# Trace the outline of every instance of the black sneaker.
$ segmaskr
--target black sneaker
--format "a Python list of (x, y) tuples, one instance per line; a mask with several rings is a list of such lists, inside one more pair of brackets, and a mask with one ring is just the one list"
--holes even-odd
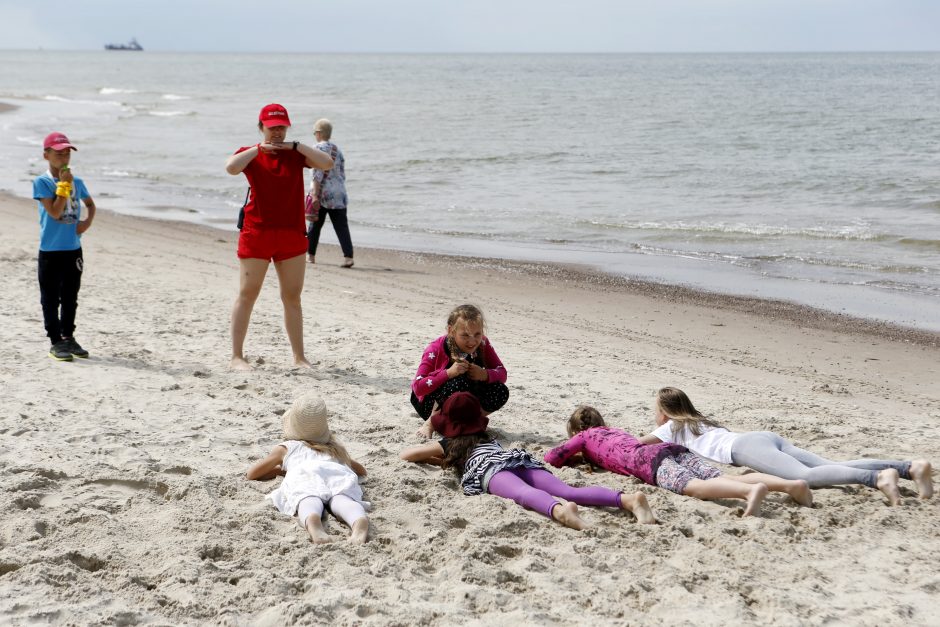
[(49, 350), (49, 356), (58, 361), (72, 361), (73, 357), (72, 353), (69, 349), (68, 341), (62, 340), (61, 341), (54, 343)]
[(89, 354), (87, 350), (83, 349), (77, 342), (74, 338), (68, 338), (63, 341), (66, 343), (68, 352), (75, 357), (84, 358), (88, 358)]

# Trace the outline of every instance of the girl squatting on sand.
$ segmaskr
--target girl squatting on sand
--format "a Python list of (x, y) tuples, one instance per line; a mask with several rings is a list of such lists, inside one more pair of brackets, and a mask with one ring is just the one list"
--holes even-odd
[(806, 481), (811, 489), (846, 484), (859, 484), (878, 489), (884, 493), (892, 506), (900, 504), (899, 478), (912, 479), (917, 485), (921, 498), (931, 498), (933, 491), (930, 463), (925, 460), (905, 461), (865, 459), (839, 462), (825, 459), (815, 454), (797, 447), (776, 433), (764, 431), (739, 433), (730, 431), (702, 414), (694, 407), (686, 394), (677, 388), (665, 387), (658, 391), (654, 401), (657, 429), (639, 440), (643, 443), (671, 442), (681, 444), (699, 455), (720, 463), (749, 467), (757, 471), (786, 479)]
[(744, 515), (757, 515), (768, 490), (786, 493), (801, 505), (812, 506), (812, 493), (806, 482), (801, 480), (786, 480), (760, 473), (741, 475), (725, 475), (683, 446), (669, 443), (642, 444), (632, 435), (622, 430), (606, 426), (601, 414), (591, 406), (579, 406), (567, 421), (568, 441), (545, 454), (546, 463), (559, 467), (574, 460), (580, 455), (587, 462), (619, 474), (634, 476), (648, 484), (658, 486), (676, 493), (704, 500), (728, 498), (744, 499), (747, 503)]
[[(656, 523), (655, 519), (643, 493), (626, 494), (599, 486), (578, 488), (570, 486), (554, 476), (522, 449), (504, 449), (487, 430), (488, 421), (478, 399), (470, 392), (456, 392), (445, 401), (441, 410), (431, 418), (434, 430), (444, 436), (441, 440), (410, 447), (401, 452), (400, 456), (404, 461), (436, 463), (445, 469), (452, 468), (460, 478), (462, 488), (466, 495), (492, 494), (509, 499), (526, 508), (533, 510), (570, 528), (581, 530), (589, 526), (579, 515), (577, 504), (618, 508), (631, 511), (640, 523)], [(563, 504), (554, 497), (562, 498), (569, 502)]]
[(265, 480), (285, 475), (282, 484), (267, 496), (278, 510), (289, 516), (296, 516), (314, 543), (326, 543), (331, 541), (322, 524), (321, 518), (326, 504), (334, 515), (350, 527), (350, 542), (366, 543), (370, 524), (365, 511), (369, 504), (363, 500), (363, 495), (358, 479), (366, 475), (366, 469), (350, 457), (346, 449), (330, 431), (327, 421), (327, 409), (323, 400), (314, 393), (309, 393), (297, 399), (283, 417), (284, 442), (274, 447), (269, 455), (251, 466), (246, 475), (249, 480)]
[(509, 393), (506, 384), (507, 372), (484, 332), (485, 324), (482, 312), (475, 305), (465, 304), (453, 309), (447, 318), (447, 333), (433, 341), (426, 347), (412, 384), (411, 402), (417, 412), (426, 421), (416, 434), (429, 439), (433, 432), (429, 418), (438, 411), (445, 401), (456, 392), (468, 392), (478, 398), (485, 416), (501, 408), (508, 401)]

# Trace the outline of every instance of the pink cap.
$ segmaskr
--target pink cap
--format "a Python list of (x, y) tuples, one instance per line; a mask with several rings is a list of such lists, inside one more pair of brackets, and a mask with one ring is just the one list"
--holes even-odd
[(74, 150), (78, 149), (71, 144), (67, 136), (60, 132), (52, 132), (44, 139), (44, 150), (47, 149), (61, 150), (67, 148)]
[(259, 120), (265, 127), (284, 126), (291, 126), (287, 111), (282, 105), (273, 103), (267, 105), (261, 109), (259, 116)]

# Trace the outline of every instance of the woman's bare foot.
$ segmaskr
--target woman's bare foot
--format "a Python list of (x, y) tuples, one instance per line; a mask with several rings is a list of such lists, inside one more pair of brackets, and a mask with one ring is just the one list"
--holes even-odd
[(766, 485), (761, 483), (751, 485), (748, 495), (746, 499), (747, 505), (744, 512), (744, 516), (755, 516), (759, 514), (763, 502), (769, 491)]
[(891, 468), (880, 471), (878, 474), (876, 485), (879, 490), (885, 494), (888, 498), (890, 506), (896, 506), (900, 504), (900, 494), (898, 485), (899, 481), (899, 474), (896, 469)]
[(315, 514), (312, 514), (307, 518), (305, 526), (312, 542), (316, 544), (323, 544), (332, 542), (332, 538), (326, 533), (322, 525), (322, 522), (319, 516)]
[(813, 497), (812, 492), (805, 480), (794, 480), (787, 481), (784, 490), (795, 501), (802, 506), (809, 507), (813, 507)]
[(310, 363), (305, 357), (306, 356), (294, 356), (294, 367), (311, 369), (312, 365)]
[(654, 524), (657, 522), (645, 496), (642, 492), (638, 492), (630, 494), (621, 493), (620, 498), (621, 508), (632, 512), (640, 524)]
[(564, 504), (558, 503), (552, 508), (551, 515), (554, 520), (567, 527), (578, 530), (583, 530), (589, 527), (588, 523), (579, 516), (577, 505), (573, 502), (569, 502)]
[(933, 493), (932, 467), (929, 461), (921, 459), (922, 460), (915, 460), (911, 463), (910, 472), (911, 477), (917, 485), (918, 491), (921, 499), (928, 499), (932, 497)]
[(416, 435), (425, 439), (430, 439), (433, 434), (433, 428), (431, 425), (430, 418), (416, 431)]
[(352, 526), (349, 541), (358, 544), (363, 544), (367, 542), (369, 527), (369, 521), (367, 517), (362, 517), (355, 521)]
[(230, 369), (234, 371), (249, 371), (253, 370), (252, 366), (241, 356), (233, 356), (230, 362)]
[(314, 264), (315, 264), (315, 256), (313, 255), (308, 254), (307, 253), (306, 258), (307, 263)]

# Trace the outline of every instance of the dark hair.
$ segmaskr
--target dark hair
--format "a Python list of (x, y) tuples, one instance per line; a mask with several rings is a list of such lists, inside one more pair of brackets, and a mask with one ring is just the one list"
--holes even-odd
[(496, 438), (488, 431), (483, 431), (477, 433), (457, 436), (448, 439), (448, 443), (447, 450), (441, 465), (443, 469), (453, 468), (458, 477), (462, 475), (467, 459), (474, 448), (480, 444), (494, 440)]
[(568, 420), (567, 425), (567, 429), (569, 437), (575, 434), (593, 427), (606, 426), (606, 425), (599, 411), (592, 406), (582, 405), (577, 407)]

